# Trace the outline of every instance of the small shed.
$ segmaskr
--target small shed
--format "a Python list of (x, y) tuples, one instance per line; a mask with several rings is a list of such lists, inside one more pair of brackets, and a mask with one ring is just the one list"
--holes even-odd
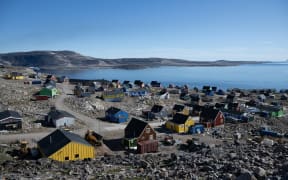
[(155, 115), (155, 118), (164, 118), (168, 116), (168, 114), (167, 110), (164, 106), (155, 104), (151, 109), (151, 113)]
[(200, 117), (199, 122), (205, 126), (207, 128), (214, 127), (222, 125), (224, 125), (224, 121), (225, 119), (223, 114), (220, 110), (216, 109), (208, 108), (204, 108), (200, 114)]
[(40, 96), (47, 96), (52, 98), (56, 96), (58, 91), (57, 90), (56, 88), (50, 88), (52, 89), (48, 88), (45, 87), (41, 89), (39, 93)]
[(57, 77), (57, 82), (60, 83), (69, 84), (69, 78), (66, 76), (60, 76), (62, 77)]
[(75, 121), (75, 117), (69, 113), (64, 111), (58, 110), (54, 109), (56, 108), (51, 108), (51, 111), (48, 113), (47, 118), (47, 123), (50, 125), (52, 125), (57, 128), (60, 127), (68, 127), (72, 125), (74, 125)]
[(228, 102), (227, 108), (228, 106), (228, 110), (233, 111), (240, 111), (240, 104), (235, 102), (232, 103), (231, 101), (229, 104)]
[(18, 112), (9, 110), (5, 110), (7, 111), (0, 112), (0, 130), (12, 130), (21, 129), (22, 127), (22, 118), (19, 114)]
[(281, 95), (280, 100), (288, 100), (288, 95), (285, 93)]
[(38, 141), (37, 145), (40, 152), (43, 157), (45, 157), (58, 161), (83, 160), (88, 159), (95, 158), (95, 151), (94, 147), (90, 144), (83, 138), (76, 134), (62, 130), (58, 129), (53, 132), (39, 141)]
[(259, 94), (261, 95), (257, 95), (259, 96), (257, 97), (260, 102), (265, 102), (266, 98), (267, 97), (263, 94)]
[(16, 80), (23, 80), (24, 78), (23, 74), (18, 72), (10, 72), (12, 73), (8, 74), (7, 78), (9, 79)]
[(110, 107), (107, 111), (106, 109), (105, 116), (106, 120), (113, 122), (120, 123), (126, 122), (129, 116), (129, 114), (127, 112), (115, 107)]
[(205, 86), (202, 87), (202, 92), (205, 93), (208, 91), (212, 90), (210, 86), (205, 85)]
[(226, 102), (229, 103), (233, 103), (236, 99), (235, 95), (233, 94), (228, 94), (226, 97)]
[(224, 90), (220, 89), (216, 92), (216, 94), (221, 95), (225, 95), (226, 93)]
[(159, 87), (160, 88), (161, 87), (161, 83), (157, 81), (151, 81), (150, 85), (152, 86), (150, 87)]
[(145, 83), (140, 80), (135, 80), (134, 83), (134, 85), (138, 87), (143, 88), (145, 87)]
[(207, 90), (205, 93), (206, 96), (214, 96), (214, 91), (210, 90)]
[(198, 104), (199, 105), (201, 99), (199, 94), (193, 93), (195, 94), (190, 94), (190, 100), (192, 105), (194, 105)]
[(176, 104), (173, 106), (172, 113), (173, 117), (176, 113), (181, 113), (185, 115), (189, 115), (190, 111), (189, 108), (183, 105)]

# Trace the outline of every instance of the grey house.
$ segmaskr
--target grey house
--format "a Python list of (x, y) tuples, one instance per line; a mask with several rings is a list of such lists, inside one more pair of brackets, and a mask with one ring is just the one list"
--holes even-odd
[(22, 127), (22, 117), (17, 113), (19, 112), (7, 110), (6, 111), (0, 112), (0, 130), (12, 130), (21, 129)]
[(47, 120), (48, 125), (51, 125), (57, 128), (60, 127), (68, 127), (74, 124), (75, 120), (75, 117), (72, 115), (64, 111), (56, 110), (55, 108), (51, 108), (51, 111), (48, 113)]

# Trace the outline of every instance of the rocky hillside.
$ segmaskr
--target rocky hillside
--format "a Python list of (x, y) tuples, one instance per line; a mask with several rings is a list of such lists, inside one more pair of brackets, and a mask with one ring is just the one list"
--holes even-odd
[(110, 59), (103, 59), (86, 56), (80, 54), (72, 51), (33, 51), (29, 52), (20, 52), (12, 53), (0, 54), (0, 63), (5, 65), (20, 66), (27, 66), (25, 67), (34, 66), (47, 69), (56, 68), (68, 67), (73, 68), (85, 67), (83, 68), (92, 67), (102, 67), (125, 68), (141, 68), (163, 66), (230, 66), (244, 64), (251, 64), (260, 63), (262, 62), (246, 61), (228, 61), (224, 60), (214, 61), (191, 61), (175, 59), (155, 58), (132, 58)]

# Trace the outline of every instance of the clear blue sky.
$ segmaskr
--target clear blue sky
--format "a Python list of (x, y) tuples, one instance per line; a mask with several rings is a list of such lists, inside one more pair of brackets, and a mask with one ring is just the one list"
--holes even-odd
[(156, 57), (179, 58), (191, 60), (216, 60), (220, 59), (239, 60), (288, 60), (288, 0), (282, 0), (0, 0), (0, 53), (19, 51), (42, 50), (72, 50), (85, 55), (102, 58), (141, 57)]

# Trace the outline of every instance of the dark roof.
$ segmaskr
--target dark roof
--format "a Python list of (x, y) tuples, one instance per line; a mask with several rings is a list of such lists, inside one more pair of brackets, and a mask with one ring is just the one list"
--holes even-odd
[(140, 80), (136, 80), (135, 79), (134, 84), (139, 85), (141, 85), (143, 82)]
[(53, 78), (51, 77), (54, 75), (49, 74), (51, 75), (47, 75), (46, 78), (47, 79)]
[(205, 118), (208, 119), (213, 119), (213, 120), (215, 119), (217, 115), (220, 110), (216, 109), (208, 108), (204, 108), (201, 113), (200, 116)]
[(111, 81), (117, 83), (120, 82), (119, 80), (115, 79)]
[(226, 98), (227, 99), (234, 99), (235, 97), (235, 95), (229, 94), (228, 94)]
[(200, 98), (199, 94), (190, 94), (190, 97), (191, 101), (199, 101), (200, 99)]
[(173, 122), (179, 124), (184, 124), (189, 117), (190, 116), (179, 113), (176, 113), (173, 118), (172, 121)]
[(221, 103), (216, 103), (215, 106), (215, 108), (222, 109), (224, 109), (226, 105), (227, 104)]
[(57, 110), (52, 110), (48, 113), (49, 117), (50, 115), (52, 119), (59, 119), (65, 117), (71, 117), (76, 118), (74, 116), (69, 113), (65, 111)]
[(138, 138), (141, 134), (145, 128), (148, 124), (148, 123), (138, 119), (134, 118), (132, 118), (128, 124), (125, 129), (125, 138)]
[(66, 145), (71, 142), (74, 142), (82, 144), (89, 146), (91, 146), (87, 141), (78, 135), (73, 133), (58, 129), (53, 132), (39, 141), (38, 142), (38, 146), (41, 150), (42, 153), (47, 157), (48, 157), (62, 148)]
[(155, 113), (159, 113), (163, 108), (163, 106), (159, 105), (154, 105), (151, 110), (151, 112)]
[(234, 103), (236, 102), (230, 103), (232, 102), (228, 103), (228, 109), (235, 108), (239, 107), (239, 103)]
[(192, 106), (193, 107), (193, 111), (202, 111), (203, 108), (204, 110), (204, 106), (198, 105), (197, 104)]
[(185, 106), (177, 104), (175, 104), (173, 108), (174, 111), (175, 109), (178, 113), (178, 111), (182, 111), (185, 107)]
[(105, 111), (110, 114), (115, 114), (120, 111), (121, 111), (121, 110), (115, 107), (111, 107), (107, 110)]
[(282, 108), (284, 107), (279, 106), (267, 105), (261, 105), (259, 106), (258, 107), (258, 108), (264, 111), (273, 112), (277, 112), (284, 109)]
[(46, 87), (50, 89), (57, 87), (56, 86), (56, 82), (53, 80), (46, 80), (43, 85), (45, 86), (43, 87)]
[(151, 86), (160, 86), (162, 84), (160, 82), (156, 81), (151, 81), (150, 85), (151, 83)]
[(0, 120), (10, 117), (17, 118), (17, 119), (21, 119), (22, 118), (19, 114), (19, 113), (15, 111), (5, 110), (7, 111), (0, 112)]
[(11, 72), (11, 75), (14, 76), (22, 76), (22, 73), (16, 72)]

